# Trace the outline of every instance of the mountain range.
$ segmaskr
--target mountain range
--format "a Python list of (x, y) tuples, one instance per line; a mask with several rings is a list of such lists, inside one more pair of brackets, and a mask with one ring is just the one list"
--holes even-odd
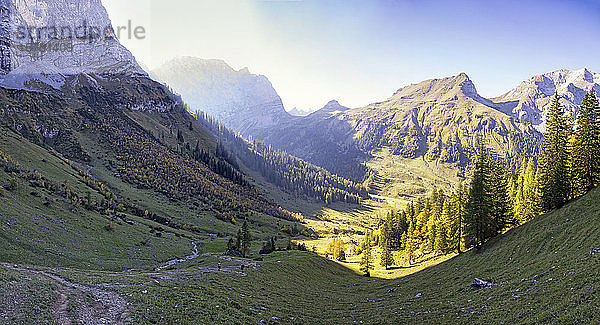
[[(348, 178), (373, 184), (373, 189), (380, 194), (395, 196), (410, 196), (432, 186), (450, 187), (466, 178), (480, 144), (484, 143), (507, 162), (514, 163), (524, 156), (537, 156), (543, 139), (544, 119), (551, 97), (557, 91), (561, 96), (561, 103), (576, 116), (585, 91), (592, 87), (600, 92), (598, 75), (584, 69), (575, 71), (560, 70), (533, 77), (500, 97), (488, 99), (479, 95), (474, 84), (465, 73), (446, 78), (428, 80), (401, 88), (388, 99), (362, 107), (350, 109), (333, 100), (321, 109), (306, 116), (289, 118), (279, 100), (277, 106), (261, 105), (260, 99), (244, 106), (239, 115), (233, 114), (238, 108), (202, 89), (212, 89), (213, 85), (208, 80), (219, 86), (233, 81), (210, 77), (202, 77), (207, 64), (219, 65), (220, 70), (234, 71), (223, 63), (189, 58), (178, 58), (175, 62), (204, 62), (204, 69), (188, 69), (186, 80), (202, 79), (203, 83), (195, 85), (188, 81), (182, 95), (192, 108), (202, 110), (202, 106), (195, 105), (197, 97), (185, 97), (194, 90), (218, 101), (210, 107), (227, 107), (224, 114), (228, 116), (226, 124), (236, 131), (263, 140), (274, 147)], [(163, 72), (162, 79), (177, 91), (181, 82)], [(257, 84), (245, 89), (235, 82), (237, 97), (244, 93), (252, 94)], [(279, 99), (270, 83), (266, 82), (260, 86), (275, 98)], [(229, 78), (226, 74), (220, 74), (221, 78)], [(183, 75), (181, 70), (176, 75)]]

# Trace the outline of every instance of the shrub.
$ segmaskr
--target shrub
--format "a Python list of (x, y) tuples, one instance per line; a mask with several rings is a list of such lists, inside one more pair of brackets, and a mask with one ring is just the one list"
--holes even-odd
[(107, 231), (114, 231), (116, 228), (116, 224), (113, 222), (111, 222), (103, 228)]

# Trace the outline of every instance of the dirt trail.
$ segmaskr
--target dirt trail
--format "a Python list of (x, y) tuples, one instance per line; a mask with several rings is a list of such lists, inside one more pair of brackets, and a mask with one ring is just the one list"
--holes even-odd
[[(22, 273), (27, 273), (36, 277), (41, 280), (51, 280), (57, 284), (56, 299), (51, 308), (52, 315), (57, 324), (68, 325), (77, 323), (93, 325), (100, 324), (130, 324), (131, 320), (127, 301), (116, 292), (105, 290), (107, 288), (121, 286), (117, 283), (104, 283), (98, 286), (89, 286), (76, 283), (58, 275), (49, 272), (7, 263), (0, 263), (0, 266)], [(253, 261), (214, 253), (201, 254), (197, 244), (192, 241), (193, 247), (192, 254), (183, 258), (171, 260), (157, 267), (153, 271), (131, 270), (123, 272), (100, 272), (104, 276), (133, 277), (146, 276), (152, 278), (154, 282), (161, 279), (168, 279), (185, 276), (193, 276), (206, 273), (225, 273), (240, 276), (247, 275), (240, 266), (225, 266), (220, 268), (203, 266), (196, 266), (184, 269), (172, 270), (164, 270), (173, 266), (199, 257), (204, 256), (235, 263), (241, 265), (247, 270), (256, 270), (260, 264)], [(96, 273), (92, 271), (87, 271), (82, 274), (92, 275)]]
[[(95, 287), (91, 287), (72, 282), (59, 276), (47, 272), (14, 265), (6, 263), (0, 263), (4, 267), (16, 271), (35, 275), (41, 279), (50, 279), (58, 283), (57, 294), (57, 301), (53, 304), (52, 313), (58, 324), (71, 324), (71, 319), (69, 313), (69, 298), (73, 299), (78, 303), (74, 313), (78, 323), (91, 325), (108, 324), (127, 324), (131, 321), (129, 317), (128, 305), (125, 299), (115, 292), (100, 289)], [(86, 298), (92, 297), (93, 302)]]

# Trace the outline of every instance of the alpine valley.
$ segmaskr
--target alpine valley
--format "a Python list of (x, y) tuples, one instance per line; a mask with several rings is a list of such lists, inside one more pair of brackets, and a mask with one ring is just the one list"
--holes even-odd
[[(269, 79), (245, 69), (237, 71), (223, 61), (181, 56), (147, 72), (116, 36), (102, 0), (0, 0), (0, 324), (303, 324), (490, 323), (591, 323), (598, 321), (600, 194), (596, 188), (600, 179), (598, 145), (600, 75), (586, 69), (555, 71), (531, 78), (498, 98), (483, 98), (466, 74), (428, 80), (401, 88), (389, 98), (363, 107), (349, 108), (334, 99), (318, 111), (288, 113)], [(82, 25), (86, 35), (75, 35)]]

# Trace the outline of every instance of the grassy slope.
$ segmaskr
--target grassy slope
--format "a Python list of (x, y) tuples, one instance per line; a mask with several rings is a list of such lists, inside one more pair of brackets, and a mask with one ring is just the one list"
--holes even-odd
[[(82, 208), (75, 209), (70, 205), (59, 200), (50, 207), (44, 205), (46, 198), (54, 196), (43, 190), (30, 186), (21, 178), (18, 190), (10, 192), (8, 197), (0, 198), (0, 261), (7, 262), (55, 266), (71, 266), (83, 268), (118, 269), (151, 266), (175, 256), (190, 253), (193, 234), (182, 231), (167, 228), (160, 238), (150, 232), (150, 225), (158, 228), (159, 224), (133, 216), (127, 217), (137, 224), (131, 224), (117, 220), (110, 220), (106, 217)], [(38, 170), (47, 177), (59, 183), (66, 181), (81, 194), (89, 192), (98, 197), (96, 192), (83, 183), (77, 172), (66, 163), (46, 150), (28, 142), (15, 134), (0, 135), (0, 149), (19, 161), (23, 165), (32, 170)], [(6, 185), (11, 177), (0, 169), (0, 184)], [(114, 231), (108, 231), (104, 229), (111, 221), (115, 221), (116, 227)], [(41, 197), (31, 196), (33, 191), (39, 192)], [(139, 244), (145, 240), (149, 241), (147, 246)], [(177, 237), (175, 233), (186, 237)]]
[[(132, 302), (134, 319), (141, 323), (256, 323), (262, 320), (268, 323), (333, 324), (363, 323), (369, 324), (408, 323), (589, 323), (597, 320), (600, 301), (600, 228), (600, 191), (596, 191), (560, 210), (543, 216), (488, 243), (483, 251), (466, 253), (446, 262), (401, 279), (387, 280), (363, 277), (340, 265), (307, 252), (286, 253), (281, 252), (270, 255), (254, 269), (246, 267), (245, 274), (240, 274), (240, 260), (227, 261), (217, 255), (205, 255), (173, 270), (152, 274), (82, 272), (69, 270), (58, 271), (64, 276), (79, 282), (111, 287)], [(498, 284), (491, 288), (477, 290), (469, 286), (476, 276)], [(223, 265), (220, 273), (216, 267), (220, 261)]]
[[(182, 288), (176, 292), (183, 297), (187, 291), (213, 310), (214, 314), (203, 316), (179, 310), (176, 317), (197, 317), (202, 320), (229, 320), (233, 322), (268, 320), (273, 316), (288, 321), (292, 316), (298, 323), (347, 323), (362, 321), (366, 323), (423, 322), (491, 322), (495, 323), (586, 322), (597, 319), (597, 307), (600, 302), (599, 288), (600, 262), (600, 239), (597, 235), (600, 229), (600, 191), (596, 191), (563, 209), (543, 216), (489, 243), (482, 252), (469, 252), (437, 266), (398, 280), (366, 279), (332, 262), (323, 260), (309, 253), (284, 254), (274, 255), (246, 277), (236, 277), (228, 274), (216, 275), (212, 274), (196, 281), (192, 286), (206, 287), (207, 293)], [(151, 298), (141, 298), (153, 305), (152, 312), (158, 308), (158, 316), (175, 317), (170, 308), (177, 304), (194, 310), (195, 304), (188, 299), (178, 300), (159, 306), (151, 303)], [(475, 290), (470, 285), (476, 276), (500, 284), (489, 289)], [(169, 289), (152, 287), (148, 295), (162, 295)]]

